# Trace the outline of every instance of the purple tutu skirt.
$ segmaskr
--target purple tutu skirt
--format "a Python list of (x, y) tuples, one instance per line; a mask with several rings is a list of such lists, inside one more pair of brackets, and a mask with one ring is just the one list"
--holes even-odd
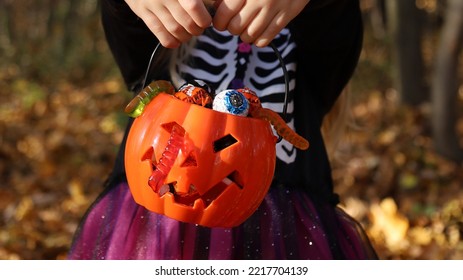
[(176, 259), (217, 259), (221, 260), (232, 259), (376, 259), (377, 257), (368, 239), (359, 224), (339, 208), (328, 205), (315, 205), (304, 192), (296, 190), (286, 190), (282, 188), (271, 188), (258, 210), (240, 226), (233, 228), (207, 228), (193, 224), (183, 223), (149, 211), (134, 202), (127, 183), (120, 183), (102, 194), (88, 211), (76, 233), (68, 257), (70, 259), (161, 259), (165, 260)]

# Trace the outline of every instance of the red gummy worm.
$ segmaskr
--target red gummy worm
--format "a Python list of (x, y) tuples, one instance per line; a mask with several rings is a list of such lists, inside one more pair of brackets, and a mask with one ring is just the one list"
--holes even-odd
[(172, 167), (175, 161), (178, 156), (179, 152), (183, 145), (184, 140), (185, 132), (184, 128), (179, 125), (175, 123), (172, 127), (171, 133), (166, 146), (162, 154), (160, 159), (148, 180), (149, 187), (150, 186), (156, 194), (164, 184), (164, 181)]

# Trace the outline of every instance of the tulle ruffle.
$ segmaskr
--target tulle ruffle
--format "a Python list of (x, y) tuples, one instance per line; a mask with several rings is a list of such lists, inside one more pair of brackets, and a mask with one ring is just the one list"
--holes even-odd
[(302, 191), (273, 187), (269, 192), (257, 211), (243, 224), (234, 228), (208, 228), (192, 224), (183, 223), (149, 211), (135, 203), (126, 183), (121, 183), (102, 194), (88, 211), (76, 233), (68, 258), (75, 259), (224, 259), (375, 259), (376, 255), (362, 229), (357, 222), (340, 209), (329, 205), (317, 205)]

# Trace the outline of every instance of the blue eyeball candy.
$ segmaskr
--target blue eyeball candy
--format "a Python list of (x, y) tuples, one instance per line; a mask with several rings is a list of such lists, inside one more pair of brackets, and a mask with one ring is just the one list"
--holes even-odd
[(219, 92), (215, 97), (213, 101), (212, 108), (217, 111), (231, 114), (241, 116), (247, 116), (249, 109), (249, 102), (244, 95), (236, 90), (230, 89)]

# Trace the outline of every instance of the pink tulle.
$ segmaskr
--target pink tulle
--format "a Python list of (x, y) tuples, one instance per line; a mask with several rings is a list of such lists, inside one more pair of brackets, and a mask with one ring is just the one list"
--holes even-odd
[(79, 228), (68, 256), (69, 259), (236, 259), (375, 259), (376, 255), (359, 224), (340, 209), (327, 205), (315, 205), (304, 192), (272, 188), (259, 208), (245, 223), (235, 228), (208, 228), (176, 221), (165, 216), (150, 212), (135, 203), (126, 183), (121, 183), (103, 194), (92, 206)]

